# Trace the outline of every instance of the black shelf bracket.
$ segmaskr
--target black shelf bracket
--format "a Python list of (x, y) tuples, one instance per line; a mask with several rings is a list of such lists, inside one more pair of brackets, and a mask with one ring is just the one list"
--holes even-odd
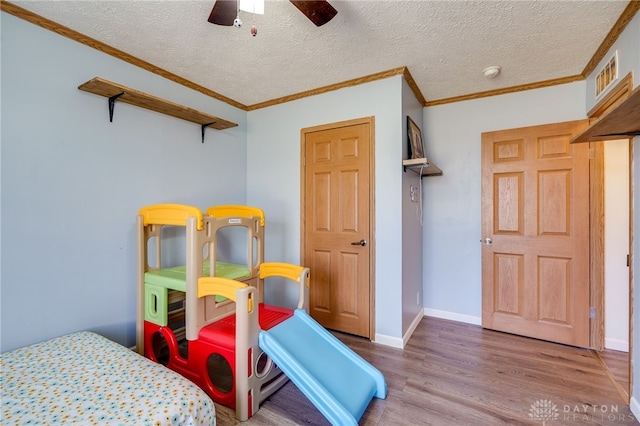
[(114, 121), (113, 120), (113, 116), (114, 112), (115, 102), (118, 98), (126, 93), (127, 92), (123, 92), (118, 94), (117, 94), (108, 98), (108, 105), (110, 122)]
[(205, 133), (205, 129), (210, 126), (216, 123), (216, 121), (212, 121), (214, 122), (203, 124), (201, 125), (202, 143), (204, 143)]
[(403, 170), (406, 174), (406, 170), (410, 170), (416, 173), (422, 177), (431, 176), (439, 176), (443, 174), (442, 170), (438, 168), (435, 164), (430, 162), (423, 164), (403, 164)]

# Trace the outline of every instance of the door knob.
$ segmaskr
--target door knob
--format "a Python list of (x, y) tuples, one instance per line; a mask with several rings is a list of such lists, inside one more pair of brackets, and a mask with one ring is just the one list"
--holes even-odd
[(361, 241), (351, 242), (351, 245), (356, 245), (365, 246), (367, 243), (368, 242), (364, 239), (359, 240)]
[(486, 245), (491, 245), (492, 243), (492, 239), (488, 237), (486, 238), (483, 239), (485, 240), (480, 240), (480, 242), (484, 243)]

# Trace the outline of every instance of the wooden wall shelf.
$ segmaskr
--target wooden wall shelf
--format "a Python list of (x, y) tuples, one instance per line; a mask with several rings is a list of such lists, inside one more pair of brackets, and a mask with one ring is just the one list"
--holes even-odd
[(202, 130), (202, 137), (204, 142), (204, 131), (207, 127), (220, 130), (238, 126), (237, 124), (209, 114), (162, 99), (106, 80), (99, 77), (96, 77), (78, 86), (78, 89), (108, 98), (108, 103), (110, 118), (112, 122), (115, 102), (119, 101), (192, 122), (200, 125)]
[(570, 143), (581, 143), (620, 139), (636, 136), (640, 136), (640, 86), (633, 91), (629, 97), (609, 112), (594, 122), (581, 133), (572, 139)]
[(421, 177), (430, 176), (439, 176), (443, 174), (442, 170), (436, 166), (436, 165), (429, 161), (425, 164), (412, 164), (407, 160), (403, 160), (403, 166), (406, 173), (407, 168), (408, 169), (416, 173), (421, 175)]

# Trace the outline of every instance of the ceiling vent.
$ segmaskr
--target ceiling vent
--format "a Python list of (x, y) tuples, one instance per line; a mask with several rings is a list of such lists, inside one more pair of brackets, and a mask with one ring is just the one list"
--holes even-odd
[(602, 95), (618, 78), (618, 51), (616, 50), (610, 60), (605, 63), (603, 67), (597, 75), (595, 81), (595, 91), (596, 99)]

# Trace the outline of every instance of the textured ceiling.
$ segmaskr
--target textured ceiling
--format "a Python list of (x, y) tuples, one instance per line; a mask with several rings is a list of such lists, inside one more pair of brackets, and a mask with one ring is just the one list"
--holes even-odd
[[(397, 68), (406, 66), (426, 100), (431, 101), (580, 75), (627, 5), (628, 0), (578, 1), (507, 1), (425, 0), (347, 1), (329, 0), (339, 13), (323, 27), (316, 27), (287, 0), (266, 0), (265, 15), (240, 14), (244, 24), (241, 28), (217, 26), (206, 22), (215, 0), (115, 1), (65, 1), (11, 1), (10, 2), (84, 34), (247, 106)], [(494, 79), (486, 79), (481, 71), (491, 65), (501, 65), (502, 73)], [(257, 37), (250, 36), (250, 25), (257, 24)]]

